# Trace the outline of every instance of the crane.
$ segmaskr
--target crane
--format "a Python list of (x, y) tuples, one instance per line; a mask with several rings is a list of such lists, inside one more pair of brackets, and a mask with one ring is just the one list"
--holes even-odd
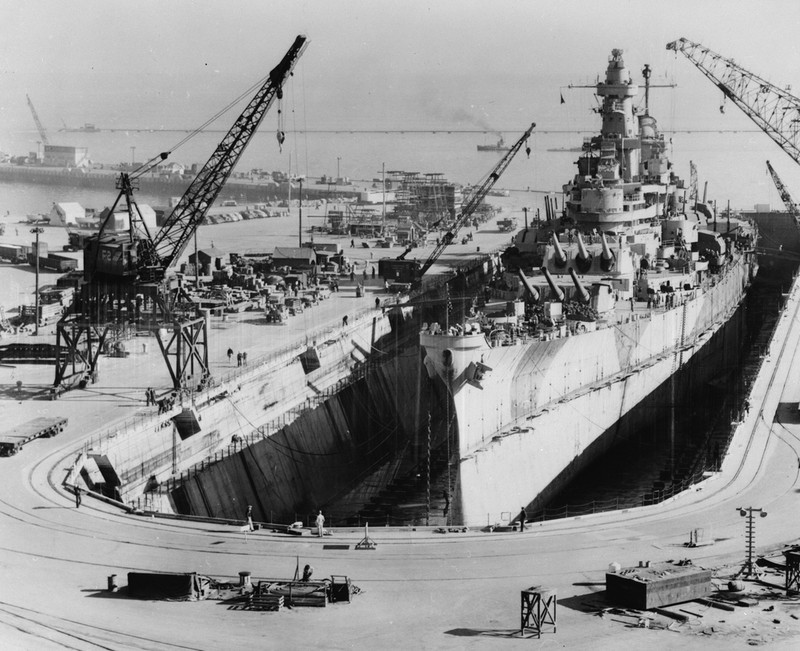
[(797, 226), (800, 227), (800, 209), (794, 202), (788, 190), (783, 183), (781, 179), (770, 163), (771, 162), (767, 161), (767, 168), (790, 216), (794, 219)]
[[(131, 221), (129, 236), (136, 243), (135, 264), (120, 271), (138, 275), (141, 280), (161, 281), (180, 257), (196, 230), (204, 219), (268, 110), (276, 99), (282, 98), (282, 86), (307, 46), (307, 37), (299, 35), (276, 67), (272, 69), (267, 78), (220, 142), (214, 152), (187, 189), (157, 234), (151, 235), (141, 219), (137, 218), (138, 209), (132, 195), (136, 178), (147, 172), (160, 160), (166, 159), (170, 152), (159, 154), (130, 174), (122, 173), (118, 178), (116, 187), (120, 190), (115, 206), (124, 198)], [(103, 270), (97, 266), (100, 246), (92, 248), (86, 269)], [(98, 244), (102, 239), (102, 231), (98, 236)]]
[[(268, 76), (179, 201), (159, 232), (152, 236), (143, 220), (134, 196), (137, 179), (169, 156), (169, 152), (158, 154), (132, 172), (120, 174), (115, 183), (119, 193), (98, 235), (88, 239), (84, 251), (84, 284), (74, 310), (57, 324), (55, 392), (74, 384), (76, 378), (95, 378), (98, 355), (108, 337), (115, 331), (129, 328), (148, 329), (155, 334), (176, 390), (203, 385), (212, 380), (208, 363), (207, 320), (192, 303), (178, 304), (183, 294), (179, 284), (166, 277), (208, 212), (270, 106), (283, 95), (282, 86), (307, 46), (307, 37), (300, 35)], [(125, 203), (129, 220), (128, 234), (122, 236), (105, 233), (106, 224), (120, 203)], [(279, 130), (279, 142), (284, 134)]]
[(667, 49), (682, 53), (711, 81), (761, 129), (787, 153), (795, 162), (800, 163), (800, 100), (789, 92), (746, 70), (733, 61), (699, 44), (684, 38), (666, 44)]
[(43, 125), (40, 120), (35, 108), (30, 97), (26, 93), (26, 98), (43, 145), (46, 146), (50, 144), (48, 138), (47, 133)]
[[(420, 266), (417, 262), (404, 259), (412, 248), (407, 248), (401, 255), (394, 259), (386, 258), (379, 261), (379, 267), (381, 276), (394, 278), (399, 283), (410, 283), (412, 290), (418, 290), (421, 284), (423, 275), (434, 265), (447, 246), (452, 243), (461, 227), (475, 211), (530, 136), (536, 124), (532, 124), (506, 153), (485, 178), (480, 185), (472, 189), (462, 204), (461, 210), (449, 229), (439, 241), (427, 260)], [(530, 147), (526, 147), (526, 153), (530, 156)]]
[[(420, 278), (433, 266), (447, 246), (451, 244), (460, 229), (481, 203), (511, 162), (523, 145), (527, 141), (536, 125), (532, 124), (506, 153), (478, 187), (474, 188), (462, 204), (461, 210), (451, 227), (440, 240), (428, 258), (420, 268), (419, 273)], [(528, 156), (531, 148), (527, 148)]]

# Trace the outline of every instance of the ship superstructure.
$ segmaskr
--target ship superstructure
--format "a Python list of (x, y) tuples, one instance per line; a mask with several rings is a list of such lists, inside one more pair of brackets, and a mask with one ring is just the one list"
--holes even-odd
[(453, 482), (453, 518), (464, 524), (498, 522), (521, 505), (538, 507), (604, 447), (615, 424), (698, 357), (707, 358), (725, 337), (717, 337), (735, 313), (757, 268), (752, 250), (756, 229), (749, 222), (731, 219), (718, 233), (703, 212), (688, 204), (688, 189), (672, 171), (662, 134), (647, 107), (638, 114), (633, 103), (638, 93), (618, 49), (610, 56), (605, 80), (597, 84), (602, 124), (600, 133), (591, 139), (577, 162), (577, 174), (565, 187), (564, 215), (559, 219), (536, 223), (518, 232), (505, 258), (506, 270), (487, 294), (505, 298), (497, 314), (485, 310), (455, 325), (430, 324), (420, 335), (428, 374), (444, 383), (452, 399), (456, 478)]

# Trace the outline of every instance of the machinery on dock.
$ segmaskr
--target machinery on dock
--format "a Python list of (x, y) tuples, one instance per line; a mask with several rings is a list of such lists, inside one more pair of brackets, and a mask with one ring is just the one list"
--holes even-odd
[[(59, 322), (57, 330), (57, 360), (54, 387), (55, 394), (81, 381), (96, 379), (98, 355), (112, 336), (124, 337), (133, 329), (143, 329), (155, 333), (176, 390), (205, 384), (210, 380), (206, 319), (186, 296), (178, 279), (171, 276), (171, 271), (207, 214), (268, 110), (283, 94), (282, 87), (307, 45), (307, 37), (299, 35), (280, 62), (269, 74), (179, 201), (159, 231), (144, 219), (134, 196), (138, 179), (169, 156), (169, 152), (161, 153), (130, 173), (124, 172), (118, 176), (116, 186), (119, 192), (97, 235), (88, 239), (84, 251), (85, 281), (74, 311)], [(123, 227), (110, 232), (110, 220), (121, 221)], [(284, 132), (278, 132), (280, 142)]]
[(766, 163), (768, 170), (789, 214), (794, 220), (799, 229), (800, 227), (800, 209), (793, 200), (788, 190), (775, 170), (768, 160)]

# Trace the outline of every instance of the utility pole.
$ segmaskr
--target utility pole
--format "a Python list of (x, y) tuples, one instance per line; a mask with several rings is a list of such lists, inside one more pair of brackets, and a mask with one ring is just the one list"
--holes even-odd
[(31, 228), (31, 233), (35, 234), (35, 291), (35, 335), (39, 336), (39, 317), (40, 303), (39, 286), (40, 264), (39, 258), (40, 256), (39, 245), (40, 241), (39, 238), (40, 234), (44, 232), (44, 229), (40, 227)]
[(131, 152), (131, 167), (133, 168), (135, 165), (135, 151), (136, 147), (134, 146), (130, 146)]
[(303, 179), (301, 176), (299, 179), (299, 220), (298, 231), (299, 241), (298, 246), (301, 247), (303, 246), (302, 237), (302, 195)]

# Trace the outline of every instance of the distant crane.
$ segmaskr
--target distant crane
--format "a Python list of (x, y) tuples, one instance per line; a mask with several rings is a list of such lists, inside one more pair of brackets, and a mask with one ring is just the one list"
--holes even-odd
[(789, 214), (795, 221), (796, 225), (800, 228), (800, 210), (793, 200), (788, 190), (783, 183), (781, 179), (770, 163), (769, 161), (766, 162), (768, 170)]
[(724, 96), (733, 102), (796, 162), (800, 164), (800, 100), (789, 92), (746, 70), (733, 61), (701, 45), (683, 37), (666, 45), (667, 49), (682, 53), (708, 78), (721, 90)]
[(26, 98), (43, 145), (46, 146), (50, 144), (48, 138), (47, 133), (43, 125), (40, 120), (32, 101), (28, 95), (26, 95)]

